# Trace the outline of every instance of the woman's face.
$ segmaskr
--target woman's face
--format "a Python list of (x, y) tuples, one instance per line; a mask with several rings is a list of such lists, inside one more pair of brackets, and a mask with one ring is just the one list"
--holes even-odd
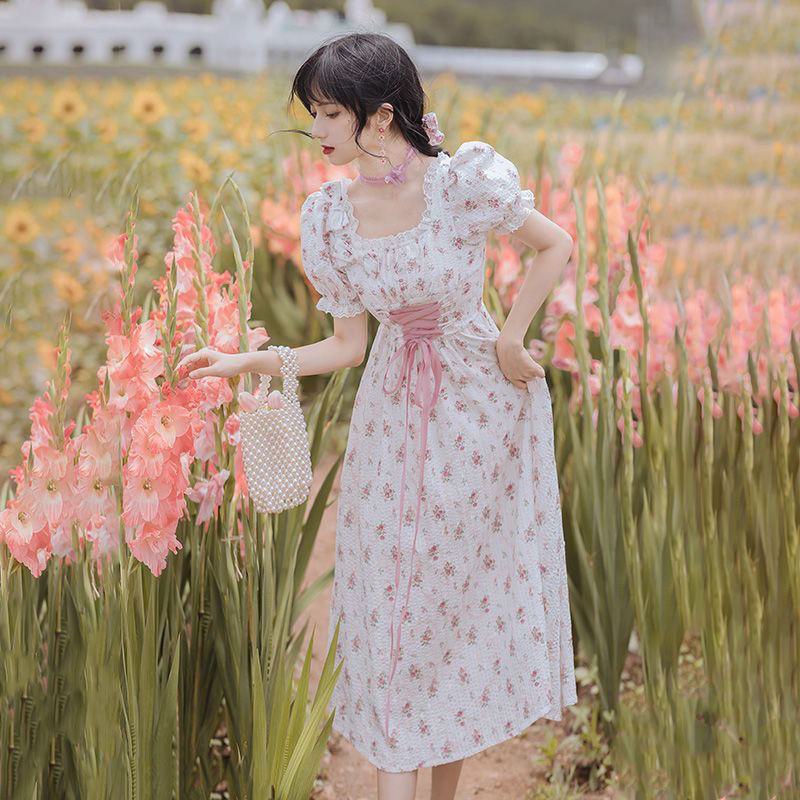
[[(319, 142), (323, 155), (327, 157), (332, 164), (343, 165), (362, 155), (363, 151), (355, 142), (356, 119), (352, 112), (335, 102), (326, 102), (318, 104), (312, 104), (311, 111), (313, 122), (311, 129), (312, 136)], [(377, 137), (376, 114), (369, 118), (360, 138), (361, 146), (368, 150), (377, 150)]]

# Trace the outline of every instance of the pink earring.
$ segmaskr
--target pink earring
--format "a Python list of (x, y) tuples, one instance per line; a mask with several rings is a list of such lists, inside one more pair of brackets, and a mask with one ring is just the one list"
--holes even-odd
[(386, 164), (386, 157), (384, 145), (384, 128), (379, 126), (379, 133), (380, 149), (379, 154), (381, 157), (381, 164)]

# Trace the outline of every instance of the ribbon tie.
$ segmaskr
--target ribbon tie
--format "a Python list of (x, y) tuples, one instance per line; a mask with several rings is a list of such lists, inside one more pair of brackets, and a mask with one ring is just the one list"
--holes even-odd
[[(412, 580), (415, 546), (419, 524), (429, 415), (438, 397), (441, 383), (442, 363), (431, 340), (443, 333), (438, 323), (439, 307), (438, 300), (425, 303), (401, 307), (390, 312), (390, 319), (403, 327), (403, 344), (389, 362), (383, 382), (383, 393), (393, 394), (401, 387), (404, 376), (407, 380), (405, 411), (405, 431), (402, 474), (400, 492), (400, 505), (394, 593), (390, 631), (390, 653), (385, 712), (385, 733), (389, 736), (390, 689), (399, 653), (401, 629), (407, 610)], [(406, 462), (408, 435), (408, 417), (411, 387), (411, 375), (416, 352), (420, 352), (420, 359), (417, 364), (415, 390), (415, 404), (420, 407), (422, 420), (420, 442), (419, 479), (415, 520), (406, 596), (397, 629), (397, 642), (394, 637), (394, 620), (400, 580), (400, 555), (406, 476)], [(392, 364), (397, 358), (401, 358), (401, 369), (396, 385), (387, 391), (386, 380)]]

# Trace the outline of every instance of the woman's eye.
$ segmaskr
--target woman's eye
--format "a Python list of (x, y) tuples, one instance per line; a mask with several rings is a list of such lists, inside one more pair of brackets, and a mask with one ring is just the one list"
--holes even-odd
[(327, 116), (330, 118), (334, 118), (339, 115), (340, 112), (337, 111), (326, 115)]

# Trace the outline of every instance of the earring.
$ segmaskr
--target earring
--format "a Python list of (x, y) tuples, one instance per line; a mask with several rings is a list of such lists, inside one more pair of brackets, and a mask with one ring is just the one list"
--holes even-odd
[(384, 128), (379, 126), (379, 134), (380, 148), (379, 152), (381, 164), (386, 164), (386, 157), (384, 145)]

